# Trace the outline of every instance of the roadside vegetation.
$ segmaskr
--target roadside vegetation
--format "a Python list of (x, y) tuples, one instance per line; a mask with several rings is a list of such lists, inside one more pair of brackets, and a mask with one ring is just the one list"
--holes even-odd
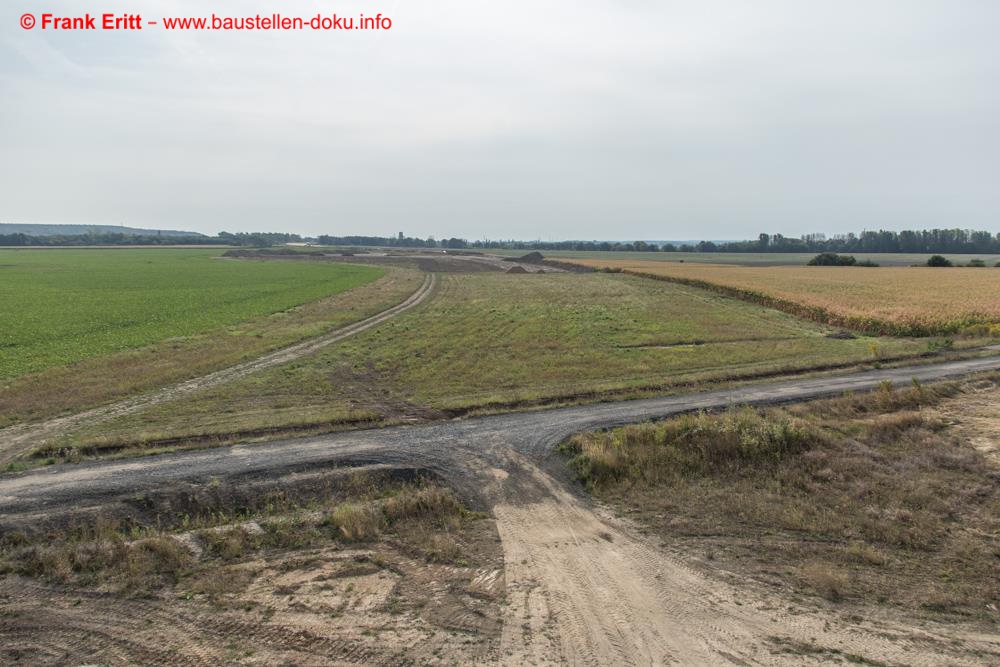
[[(776, 587), (837, 602), (885, 604), (930, 614), (947, 614), (1000, 623), (996, 602), (1000, 597), (1000, 472), (966, 440), (952, 432), (937, 407), (962, 399), (963, 385), (944, 384), (893, 390), (889, 384), (872, 393), (769, 409), (738, 408), (719, 414), (690, 414), (664, 421), (575, 436), (561, 446), (575, 474), (591, 493), (621, 509), (663, 539), (665, 546), (691, 556), (713, 570), (739, 579), (748, 576)], [(972, 383), (999, 393), (1000, 375)]]
[(56, 652), (61, 664), (161, 664), (167, 660), (221, 663), (310, 664), (338, 655), (381, 664), (435, 664), (441, 656), (475, 663), (498, 642), (503, 595), (502, 557), (494, 524), (486, 515), (469, 510), (451, 490), (429, 479), (393, 479), (382, 473), (355, 473), (339, 481), (334, 470), (311, 490), (274, 488), (245, 504), (239, 489), (209, 485), (172, 498), (155, 517), (111, 519), (115, 509), (65, 523), (5, 530), (0, 537), (0, 662), (44, 663)]
[(889, 267), (876, 269), (832, 267), (798, 267), (782, 266), (756, 267), (649, 261), (614, 261), (583, 259), (575, 261), (587, 266), (612, 270), (704, 288), (820, 322), (877, 335), (913, 336), (962, 335), (973, 337), (1000, 337), (1000, 272), (957, 268), (943, 272), (927, 267)]
[(252, 558), (272, 549), (302, 549), (335, 543), (355, 545), (376, 542), (386, 536), (406, 534), (427, 561), (455, 563), (464, 557), (458, 544), (439, 535), (459, 531), (465, 522), (483, 517), (466, 509), (450, 490), (428, 483), (391, 484), (346, 498), (318, 498), (302, 506), (280, 496), (267, 497), (266, 510), (219, 506), (202, 513), (158, 517), (156, 523), (148, 525), (98, 518), (72, 526), (37, 532), (7, 531), (0, 539), (0, 572), (43, 578), (48, 582), (105, 587), (120, 594), (139, 595), (189, 579), (217, 568), (219, 564)]
[(214, 371), (361, 319), (401, 302), (418, 288), (424, 278), (417, 271), (325, 263), (261, 262), (217, 259), (218, 251), (158, 249), (157, 250), (46, 250), (0, 251), (0, 294), (12, 314), (10, 328), (0, 332), (0, 366), (9, 377), (0, 380), (0, 427), (81, 409)]
[(757, 378), (804, 370), (886, 362), (899, 357), (916, 357), (927, 352), (927, 342), (837, 335), (830, 329), (771, 310), (692, 288), (621, 275), (595, 273), (526, 275), (481, 273), (443, 275), (435, 298), (382, 326), (291, 364), (82, 430), (46, 445), (35, 456), (75, 457), (213, 444), (285, 434), (322, 432), (340, 428), (577, 402), (634, 397), (700, 387), (707, 382)]

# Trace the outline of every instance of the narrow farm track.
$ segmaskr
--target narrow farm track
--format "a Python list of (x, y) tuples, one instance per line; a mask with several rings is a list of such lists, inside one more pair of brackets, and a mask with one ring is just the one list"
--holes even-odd
[(915, 624), (897, 613), (885, 611), (847, 619), (829, 608), (794, 604), (754, 585), (739, 587), (708, 577), (569, 488), (552, 456), (553, 445), (574, 432), (736, 404), (771, 404), (870, 390), (885, 382), (903, 386), (915, 379), (925, 382), (1000, 369), (1000, 356), (829, 377), (793, 380), (706, 393), (335, 434), (315, 438), (178, 453), (140, 459), (68, 465), (0, 476), (0, 529), (35, 521), (49, 515), (71, 516), (74, 511), (134, 500), (138, 492), (206, 483), (215, 478), (246, 482), (325, 467), (379, 465), (417, 467), (438, 474), (462, 493), (493, 510), (503, 546), (507, 603), (498, 664), (579, 664), (802, 665), (801, 646), (815, 659), (891, 665), (975, 665), (1000, 663), (1000, 638), (996, 633), (958, 625)]
[(5, 465), (27, 450), (44, 443), (46, 439), (65, 430), (84, 423), (94, 423), (124, 415), (200, 390), (235, 381), (253, 373), (281, 365), (316, 352), (332, 344), (377, 326), (425, 301), (433, 293), (437, 280), (435, 274), (428, 274), (419, 289), (402, 302), (370, 317), (296, 344), (275, 351), (258, 358), (138, 396), (70, 415), (33, 423), (0, 429), (0, 466)]

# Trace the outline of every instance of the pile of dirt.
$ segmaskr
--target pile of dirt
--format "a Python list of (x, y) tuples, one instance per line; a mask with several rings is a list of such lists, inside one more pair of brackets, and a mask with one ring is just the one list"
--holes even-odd
[(529, 263), (542, 263), (545, 259), (543, 255), (540, 252), (534, 251), (514, 260), (515, 261)]
[(506, 270), (506, 273), (511, 274), (525, 274), (529, 273), (525, 268), (519, 265), (516, 265)]

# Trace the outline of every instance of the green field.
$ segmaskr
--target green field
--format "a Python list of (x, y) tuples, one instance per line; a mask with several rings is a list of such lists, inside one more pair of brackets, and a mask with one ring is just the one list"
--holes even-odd
[(89, 428), (70, 438), (73, 444), (102, 442), (111, 448), (180, 437), (235, 437), (336, 428), (368, 419), (371, 423), (447, 416), (485, 410), (506, 410), (571, 401), (590, 401), (702, 388), (709, 382), (745, 379), (807, 369), (869, 362), (925, 352), (927, 342), (888, 338), (833, 339), (828, 328), (775, 311), (689, 287), (616, 274), (520, 274), (445, 274), (433, 300), (379, 327), (288, 365)]
[[(676, 252), (612, 252), (590, 251), (541, 251), (544, 256), (553, 259), (570, 258), (617, 260), (680, 261), (695, 263), (728, 264), (753, 266), (784, 265), (805, 265), (817, 253), (720, 253)], [(895, 253), (843, 253), (852, 255), (860, 261), (867, 260), (883, 266), (908, 266), (925, 264), (931, 253), (923, 254)], [(974, 259), (982, 259), (989, 267), (1000, 261), (1000, 255), (982, 254), (945, 254), (955, 265), (963, 265)], [(513, 257), (522, 256), (528, 252), (524, 250), (490, 250), (494, 254)]]
[(281, 311), (374, 281), (385, 273), (380, 269), (360, 266), (311, 263), (234, 261), (219, 258), (222, 250), (163, 249), (0, 250), (0, 318), (0, 379), (7, 379), (100, 356), (137, 348), (169, 338), (188, 336)]

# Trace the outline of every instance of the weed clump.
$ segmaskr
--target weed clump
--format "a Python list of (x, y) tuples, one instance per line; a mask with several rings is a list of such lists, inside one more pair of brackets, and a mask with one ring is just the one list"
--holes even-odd
[(788, 455), (804, 451), (820, 438), (819, 434), (792, 418), (768, 418), (752, 408), (731, 409), (720, 416), (703, 413), (681, 416), (661, 423), (626, 427), (617, 430), (574, 436), (564, 447), (564, 451), (572, 455), (571, 463), (582, 480), (589, 485), (596, 486), (628, 479), (654, 484), (666, 479), (692, 475), (735, 474), (747, 469), (773, 465)]

